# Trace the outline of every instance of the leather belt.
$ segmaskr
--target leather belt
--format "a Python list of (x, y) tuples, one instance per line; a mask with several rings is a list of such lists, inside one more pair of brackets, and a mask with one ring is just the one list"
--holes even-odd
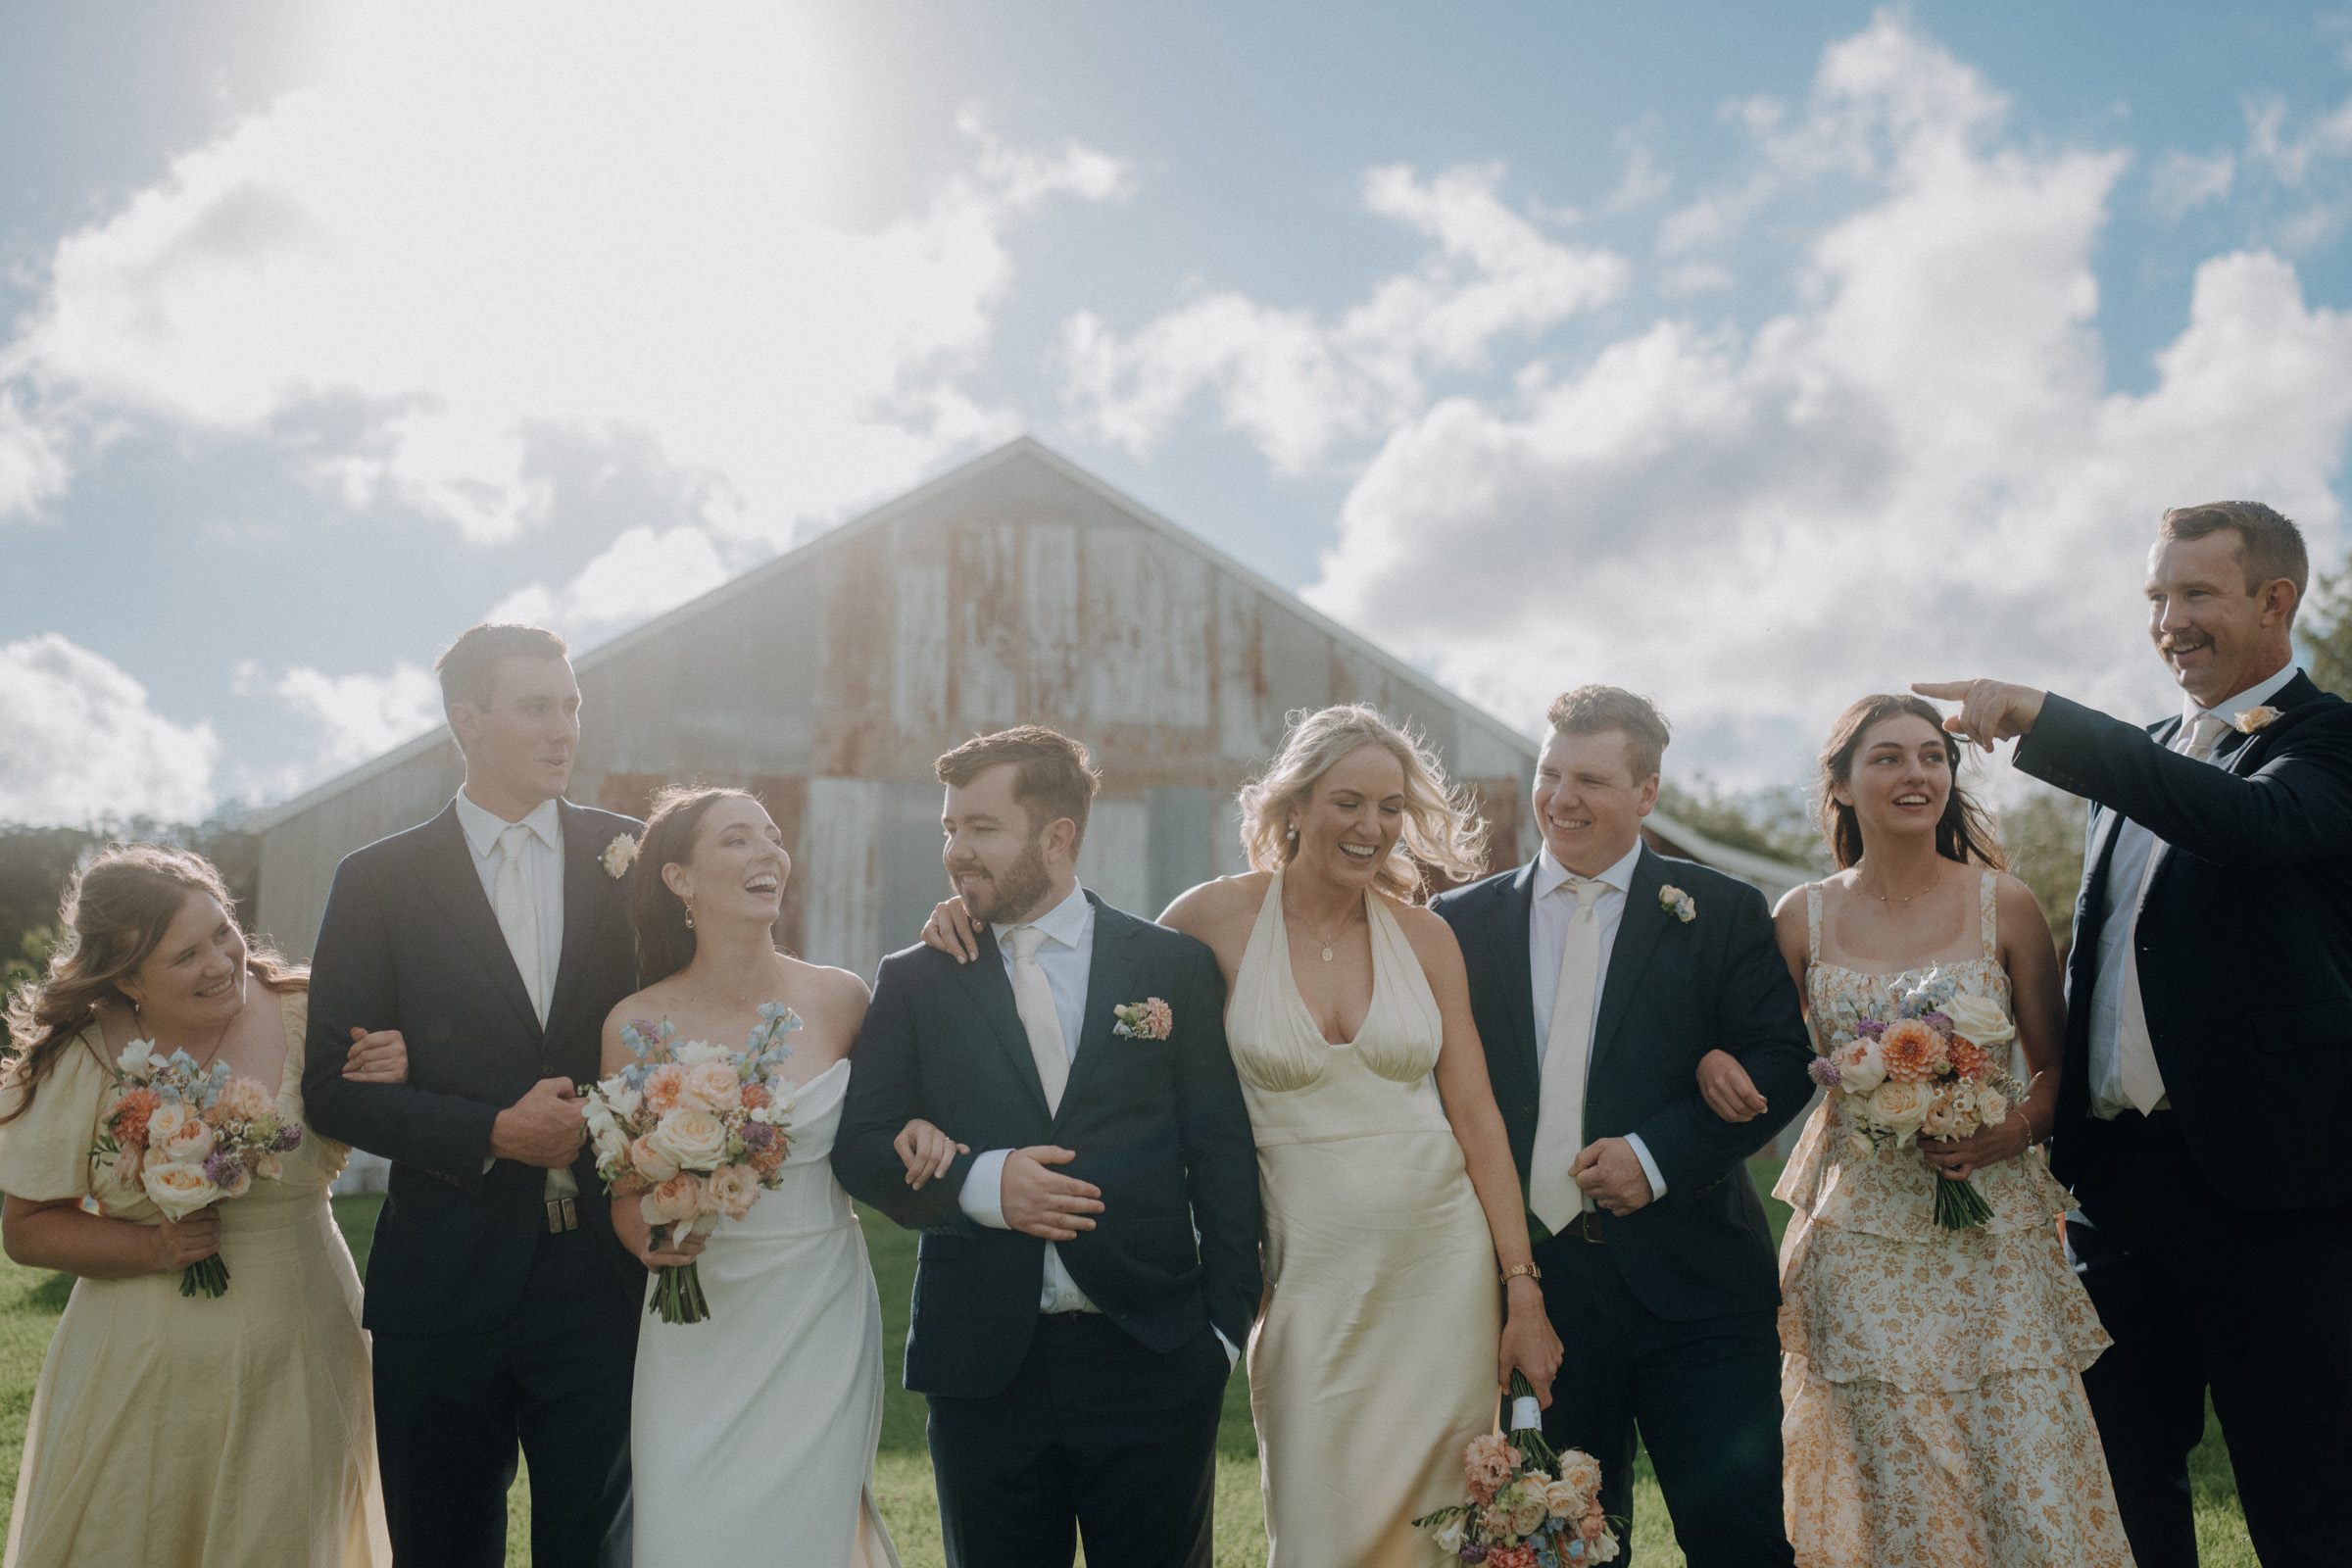
[(1602, 1221), (1603, 1217), (1600, 1213), (1581, 1211), (1556, 1234), (1595, 1244), (1605, 1243)]

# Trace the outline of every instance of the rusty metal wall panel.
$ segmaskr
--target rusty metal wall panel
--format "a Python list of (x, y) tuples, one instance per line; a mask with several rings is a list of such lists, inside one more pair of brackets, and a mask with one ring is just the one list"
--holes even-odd
[(891, 662), (892, 724), (901, 737), (942, 737), (949, 728), (950, 622), (950, 533), (903, 522), (892, 525), (891, 643), (880, 653)]
[(949, 663), (955, 695), (955, 723), (961, 732), (994, 729), (1017, 722), (1021, 714), (1020, 684), (1024, 654), (1020, 531), (1014, 524), (973, 524), (956, 527), (951, 534), (952, 563), (949, 584), (956, 633)]
[(1024, 616), (1019, 638), (1024, 657), (1028, 687), (1021, 710), (1027, 720), (1058, 727), (1081, 727), (1081, 671), (1085, 662), (1081, 635), (1082, 581), (1078, 530), (1070, 525), (1032, 522), (1022, 530), (1022, 576)]
[(346, 855), (374, 841), (430, 819), (447, 807), (463, 780), (463, 765), (453, 739), (276, 825), (264, 836), (259, 891), (252, 918), (256, 929), (289, 956), (307, 960), (313, 952), (336, 867)]
[(889, 781), (819, 776), (809, 781), (800, 867), (807, 917), (807, 956), (810, 962), (835, 965), (870, 978), (880, 959), (878, 849), (881, 835), (892, 819)]
[(1111, 906), (1149, 918), (1158, 911), (1145, 907), (1151, 903), (1150, 868), (1151, 807), (1148, 799), (1098, 798), (1090, 811), (1088, 828), (1077, 865), (1079, 880)]
[(1228, 760), (1253, 766), (1268, 754), (1279, 734), (1268, 735), (1265, 724), (1269, 691), (1264, 662), (1261, 596), (1247, 584), (1220, 572), (1213, 582), (1214, 695), (1219, 754)]

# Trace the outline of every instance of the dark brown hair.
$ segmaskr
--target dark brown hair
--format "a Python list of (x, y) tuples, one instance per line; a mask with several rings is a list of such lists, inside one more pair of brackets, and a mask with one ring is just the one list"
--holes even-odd
[(1579, 735), (1617, 730), (1628, 738), (1628, 757), (1637, 786), (1660, 771), (1663, 752), (1671, 741), (1669, 724), (1650, 700), (1619, 688), (1596, 684), (1579, 687), (1555, 698), (1546, 713), (1547, 721), (1553, 732)]
[(1054, 820), (1067, 817), (1075, 826), (1071, 849), (1074, 858), (1085, 836), (1092, 800), (1100, 788), (1100, 776), (1091, 768), (1088, 749), (1078, 741), (1042, 726), (1024, 725), (975, 737), (937, 759), (936, 775), (945, 786), (963, 788), (986, 769), (1005, 763), (1017, 764), (1012, 796), (1030, 814), (1033, 841)]
[[(67, 1048), (98, 1020), (97, 1004), (111, 997), (123, 1001), (119, 982), (134, 973), (155, 951), (191, 894), (210, 894), (233, 921), (235, 904), (218, 870), (204, 857), (180, 848), (142, 843), (110, 845), (71, 878), (60, 906), (63, 935), (51, 954), (44, 977), (21, 987), (8, 1003), (6, 1015), (12, 1053), (11, 1080), (23, 1084), (23, 1098), (0, 1121), (12, 1120), (30, 1106), (37, 1084)], [(247, 971), (272, 993), (291, 994), (307, 990), (307, 970), (247, 937)]]
[(686, 865), (692, 858), (705, 815), (718, 801), (731, 798), (757, 801), (757, 797), (742, 789), (685, 784), (666, 786), (657, 793), (643, 833), (630, 895), (630, 912), (637, 939), (639, 988), (648, 987), (686, 968), (697, 951), (696, 933), (688, 924), (685, 902), (667, 886), (660, 871), (668, 864)]
[[(1863, 856), (1862, 838), (1855, 809), (1835, 800), (1833, 786), (1849, 785), (1854, 757), (1869, 729), (1886, 719), (1906, 715), (1920, 718), (1943, 735), (1941, 714), (1923, 698), (1882, 694), (1856, 700), (1837, 720), (1821, 753), (1817, 818), (1840, 870), (1855, 865)], [(1936, 823), (1936, 851), (1947, 859), (2006, 870), (2006, 861), (1991, 818), (1959, 782), (1960, 743), (1945, 736), (1946, 762), (1950, 775), (1946, 808)]]
[(2283, 578), (2293, 585), (2299, 610), (2308, 582), (2308, 553), (2298, 526), (2266, 504), (2244, 501), (2219, 501), (2170, 509), (2159, 522), (2159, 537), (2193, 541), (2230, 528), (2239, 533), (2239, 556), (2244, 569), (2248, 594), (2257, 593), (2266, 583)]
[(559, 634), (536, 626), (509, 623), (487, 623), (474, 626), (460, 635), (435, 662), (445, 706), (463, 702), (477, 708), (488, 708), (493, 696), (496, 663), (507, 657), (567, 659), (567, 644)]

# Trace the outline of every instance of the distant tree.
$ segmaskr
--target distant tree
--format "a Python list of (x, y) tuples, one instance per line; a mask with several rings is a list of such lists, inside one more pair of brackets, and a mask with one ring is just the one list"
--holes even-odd
[(2352, 594), (2347, 593), (2349, 571), (2343, 570), (2321, 577), (2301, 632), (2307, 656), (2306, 669), (2316, 684), (2334, 694), (2352, 700)]
[(1999, 813), (2000, 838), (2012, 872), (2037, 897), (2061, 956), (2071, 948), (2073, 913), (2082, 871), (2087, 804), (2082, 798), (2048, 789), (2038, 789)]
[(104, 845), (114, 842), (157, 842), (192, 849), (214, 861), (249, 922), (259, 886), (260, 837), (215, 821), (202, 824), (157, 823), (142, 817), (125, 824), (85, 827), (33, 826), (0, 823), (0, 995), (41, 974), (58, 934), (59, 902), (74, 871)]
[(1735, 794), (1724, 791), (1701, 773), (1688, 785), (1662, 781), (1657, 808), (1717, 843), (1824, 872), (1835, 868), (1800, 786), (1786, 784)]

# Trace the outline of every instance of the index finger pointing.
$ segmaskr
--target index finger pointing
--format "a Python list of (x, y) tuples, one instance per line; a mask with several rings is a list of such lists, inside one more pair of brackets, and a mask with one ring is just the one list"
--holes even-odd
[(1934, 699), (1955, 701), (1963, 700), (1968, 696), (1972, 682), (1962, 681), (1958, 682), (1913, 682), (1910, 689), (1917, 695)]

